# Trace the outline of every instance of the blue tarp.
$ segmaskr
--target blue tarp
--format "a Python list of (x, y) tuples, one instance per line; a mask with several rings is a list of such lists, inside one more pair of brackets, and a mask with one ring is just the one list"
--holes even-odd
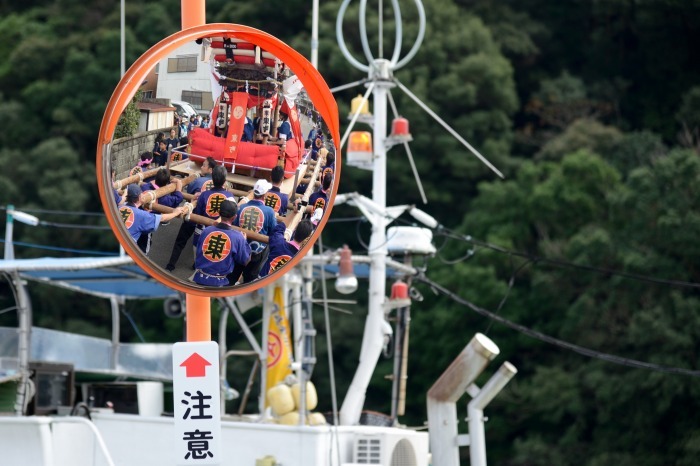
[(76, 291), (106, 298), (114, 296), (129, 299), (140, 299), (161, 298), (176, 296), (176, 292), (154, 280), (128, 257), (94, 257), (92, 258), (51, 258), (0, 260), (0, 272), (16, 272), (26, 279), (42, 282)]

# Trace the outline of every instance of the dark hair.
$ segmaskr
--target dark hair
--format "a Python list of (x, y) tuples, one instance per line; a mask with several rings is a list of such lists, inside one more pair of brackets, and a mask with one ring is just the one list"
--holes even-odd
[(170, 179), (171, 177), (169, 169), (165, 168), (160, 168), (157, 172), (155, 178), (155, 184), (159, 187), (165, 186), (170, 183)]
[(333, 174), (329, 172), (323, 176), (322, 182), (322, 186), (324, 190), (330, 189), (329, 188), (333, 179)]
[(332, 165), (335, 161), (335, 155), (333, 152), (329, 152), (326, 156), (326, 165), (328, 166)]
[(218, 165), (213, 168), (212, 175), (212, 179), (214, 187), (219, 188), (223, 186), (226, 181), (226, 170), (222, 165)]
[(229, 200), (224, 200), (220, 207), (220, 216), (223, 218), (231, 219), (235, 217), (237, 213), (238, 209), (238, 205), (234, 202)]
[(300, 243), (310, 236), (314, 230), (314, 226), (310, 220), (306, 219), (299, 222), (293, 236), (294, 241)]
[(304, 144), (304, 148), (306, 149), (311, 147), (312, 145), (312, 141), (309, 139), (307, 139)]
[(155, 140), (155, 142), (160, 142), (164, 140), (165, 136), (165, 134), (163, 132), (159, 132), (156, 137)]
[(277, 184), (281, 182), (283, 180), (284, 176), (284, 170), (281, 166), (277, 165), (272, 169), (271, 174), (271, 180), (273, 184)]
[(144, 152), (142, 152), (140, 156), (141, 161), (145, 161), (153, 158), (153, 156), (152, 152), (146, 151)]
[(209, 167), (212, 169), (217, 166), (218, 163), (217, 162), (213, 157), (210, 156), (206, 158), (206, 162), (207, 162)]

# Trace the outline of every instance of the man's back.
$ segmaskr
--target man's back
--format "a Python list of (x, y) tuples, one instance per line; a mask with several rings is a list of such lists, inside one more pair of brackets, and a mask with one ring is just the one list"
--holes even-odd
[(234, 223), (241, 228), (253, 231), (265, 235), (270, 234), (274, 229), (276, 222), (275, 211), (270, 207), (265, 205), (262, 200), (254, 199), (244, 205), (239, 211)]

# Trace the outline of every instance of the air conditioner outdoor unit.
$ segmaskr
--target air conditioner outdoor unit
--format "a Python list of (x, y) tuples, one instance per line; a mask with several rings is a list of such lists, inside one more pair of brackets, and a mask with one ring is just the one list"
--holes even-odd
[(428, 466), (428, 435), (424, 432), (417, 432), (409, 430), (389, 428), (381, 428), (377, 433), (356, 434), (353, 444), (353, 465), (361, 465), (372, 464), (386, 466)]

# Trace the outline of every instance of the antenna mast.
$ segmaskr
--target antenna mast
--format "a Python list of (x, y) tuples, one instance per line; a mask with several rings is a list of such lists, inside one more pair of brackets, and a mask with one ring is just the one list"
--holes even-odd
[[(393, 71), (405, 65), (415, 54), (423, 39), (425, 28), (425, 16), (421, 1), (415, 0), (420, 19), (419, 32), (416, 41), (408, 55), (400, 60), (402, 31), (400, 10), (398, 0), (392, 0), (396, 25), (396, 36), (393, 53), (391, 60), (382, 58), (383, 38), (380, 38), (380, 58), (375, 58), (370, 51), (366, 28), (366, 0), (360, 1), (360, 36), (365, 57), (368, 64), (361, 63), (351, 55), (344, 41), (342, 30), (343, 18), (350, 0), (344, 0), (339, 11), (336, 26), (337, 40), (342, 52), (346, 58), (355, 68), (368, 73), (368, 80), (364, 83), (366, 87), (371, 88), (374, 109), (373, 128), (373, 161), (372, 166), (373, 176), (372, 199), (376, 207), (372, 212), (368, 212), (372, 230), (368, 254), (370, 258), (369, 293), (368, 313), (365, 325), (359, 363), (358, 367), (340, 410), (340, 425), (353, 425), (358, 423), (365, 399), (366, 391), (384, 345), (385, 338), (393, 332), (385, 317), (384, 307), (386, 299), (386, 267), (385, 263), (387, 254), (386, 235), (387, 217), (385, 213), (386, 205), (387, 101), (389, 92), (395, 85), (393, 78)], [(380, 31), (383, 31), (383, 16), (380, 11)], [(365, 95), (358, 111), (364, 106)]]

